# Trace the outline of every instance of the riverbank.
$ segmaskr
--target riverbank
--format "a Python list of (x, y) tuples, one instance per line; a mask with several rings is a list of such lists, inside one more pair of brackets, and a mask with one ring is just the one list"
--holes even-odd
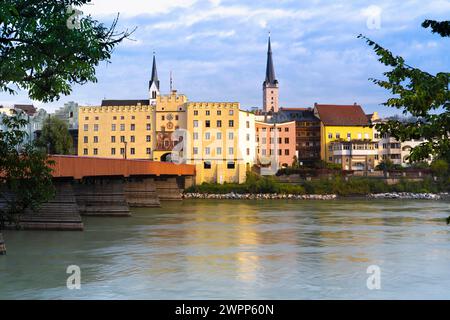
[[(340, 196), (333, 194), (320, 195), (310, 194), (306, 195), (288, 194), (276, 194), (278, 193), (264, 194), (259, 193), (257, 194), (245, 193), (243, 194), (231, 192), (225, 194), (203, 193), (187, 193), (183, 194), (183, 199), (201, 199), (224, 200), (329, 200), (353, 198), (355, 196)], [(450, 199), (449, 193), (441, 193), (437, 194), (429, 193), (414, 193), (402, 192), (398, 193), (392, 192), (394, 193), (388, 193), (368, 194), (364, 196), (357, 196), (358, 198), (375, 199), (389, 199), (412, 200), (437, 200)]]

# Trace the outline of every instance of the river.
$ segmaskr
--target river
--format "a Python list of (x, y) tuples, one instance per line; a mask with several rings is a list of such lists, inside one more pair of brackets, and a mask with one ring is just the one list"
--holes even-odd
[[(85, 232), (25, 232), (7, 231), (3, 233), (8, 252), (7, 256), (0, 256), (0, 299), (422, 299), (450, 299), (450, 228), (444, 221), (450, 214), (450, 201), (352, 200), (320, 201), (237, 201), (187, 200), (183, 202), (165, 202), (162, 208), (134, 209), (132, 218), (84, 218)], [(67, 267), (77, 265), (81, 272), (81, 289), (71, 291), (66, 287)], [(378, 289), (368, 290), (367, 278), (377, 276)], [(369, 266), (375, 266), (377, 274), (367, 274)]]

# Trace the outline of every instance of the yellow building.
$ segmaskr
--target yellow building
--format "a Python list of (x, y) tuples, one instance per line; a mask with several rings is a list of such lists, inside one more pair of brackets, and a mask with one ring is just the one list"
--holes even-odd
[(171, 161), (172, 152), (175, 147), (180, 141), (179, 139), (175, 139), (175, 135), (173, 133), (178, 129), (186, 129), (186, 104), (188, 100), (186, 96), (181, 94), (177, 94), (177, 90), (173, 90), (169, 95), (159, 95), (156, 97), (155, 118), (155, 149), (153, 153), (153, 161)]
[(101, 107), (79, 107), (79, 134), (78, 155), (83, 156), (94, 156), (112, 158), (139, 159), (152, 159), (152, 152), (154, 148), (153, 119), (154, 111), (154, 107), (148, 105), (148, 100), (104, 100)]
[(369, 127), (369, 120), (360, 105), (323, 105), (315, 104), (314, 113), (321, 121), (321, 159), (328, 162), (341, 165), (343, 170), (367, 170), (374, 169), (377, 152), (376, 142), (374, 140), (374, 133), (373, 129)]
[(187, 103), (187, 132), (186, 155), (187, 163), (196, 165), (196, 183), (208, 182), (213, 183), (235, 182), (244, 183), (248, 166), (246, 160), (249, 157), (243, 155), (243, 151), (247, 154), (246, 142), (247, 136), (240, 136), (239, 131), (240, 126), (246, 126), (248, 122), (240, 123), (240, 114), (239, 103), (195, 102)]

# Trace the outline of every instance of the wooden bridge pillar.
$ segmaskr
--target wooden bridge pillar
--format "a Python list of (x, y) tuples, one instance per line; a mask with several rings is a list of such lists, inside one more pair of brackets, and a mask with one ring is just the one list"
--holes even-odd
[(0, 255), (5, 255), (6, 253), (6, 248), (1, 232), (0, 234)]
[(129, 178), (124, 187), (126, 199), (130, 207), (159, 207), (161, 206), (157, 192), (154, 178), (144, 177), (133, 177)]
[(119, 177), (96, 177), (94, 178), (87, 178), (75, 184), (75, 189), (76, 199), (81, 215), (88, 216), (111, 216), (115, 217), (124, 216), (130, 216), (131, 214), (125, 195), (124, 186), (125, 183), (123, 178)]

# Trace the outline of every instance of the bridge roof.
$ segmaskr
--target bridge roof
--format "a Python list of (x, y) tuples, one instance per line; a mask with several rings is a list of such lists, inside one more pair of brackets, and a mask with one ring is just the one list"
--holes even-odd
[(53, 170), (53, 177), (58, 178), (69, 178), (80, 179), (84, 177), (109, 176), (122, 176), (126, 177), (133, 176), (141, 176), (145, 175), (154, 176), (170, 175), (175, 176), (191, 176), (195, 175), (195, 165), (178, 164), (152, 161), (148, 160), (132, 160), (105, 158), (90, 157), (68, 156), (54, 155), (49, 158), (54, 161)]

